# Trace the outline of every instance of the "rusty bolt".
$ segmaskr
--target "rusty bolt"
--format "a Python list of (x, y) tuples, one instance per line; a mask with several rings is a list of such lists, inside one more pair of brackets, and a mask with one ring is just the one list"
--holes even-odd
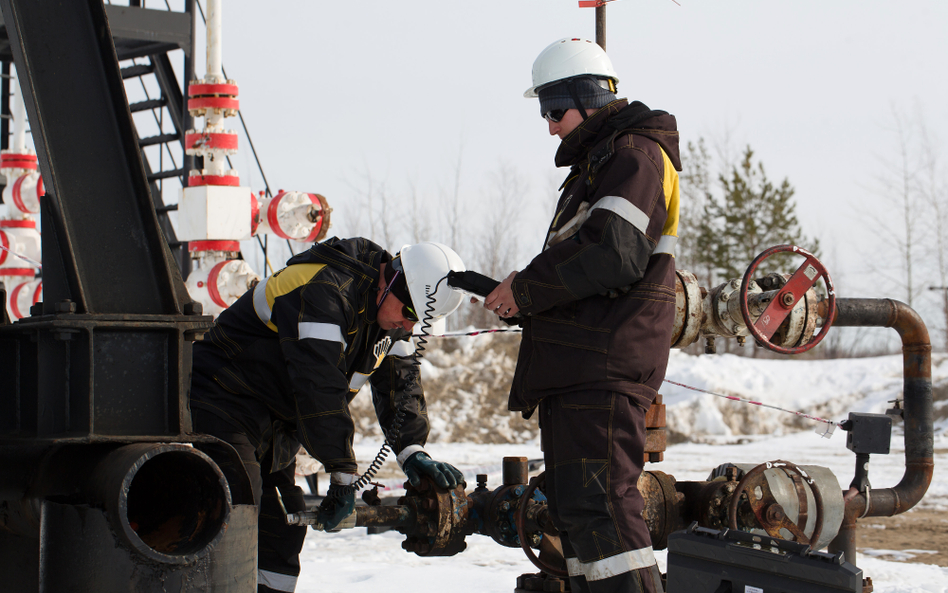
[(780, 524), (786, 517), (786, 516), (781, 506), (777, 503), (773, 503), (766, 508), (765, 515), (767, 521), (772, 524)]
[(705, 353), (708, 354), (716, 354), (716, 347), (715, 340), (714, 336), (706, 336)]
[(795, 301), (795, 297), (793, 292), (787, 292), (782, 295), (781, 300), (782, 304), (785, 308), (789, 308), (793, 305)]
[(506, 512), (510, 510), (510, 505), (509, 501), (505, 501), (507, 500), (501, 502), (499, 506), (499, 510), (503, 512)]

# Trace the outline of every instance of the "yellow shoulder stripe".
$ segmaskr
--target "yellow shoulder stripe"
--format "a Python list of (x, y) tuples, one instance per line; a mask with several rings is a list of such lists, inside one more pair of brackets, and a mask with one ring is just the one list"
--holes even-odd
[(673, 165), (664, 150), (659, 147), (662, 152), (664, 173), (663, 186), (666, 205), (667, 218), (663, 230), (662, 235), (677, 236), (677, 231), (679, 220), (679, 207), (680, 203), (679, 184), (679, 176)]
[[(281, 270), (266, 280), (266, 300), (268, 308), (271, 312), (276, 298), (288, 294), (300, 287), (307, 284), (325, 268), (327, 264), (294, 264)], [(277, 331), (277, 327), (269, 318), (265, 321), (270, 329)]]

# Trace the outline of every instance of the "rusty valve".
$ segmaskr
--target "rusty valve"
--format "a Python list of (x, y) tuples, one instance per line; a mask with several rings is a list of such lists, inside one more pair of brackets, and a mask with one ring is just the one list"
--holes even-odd
[[(738, 510), (742, 500), (746, 500), (756, 519), (759, 526), (771, 536), (781, 539), (785, 539), (781, 532), (782, 528), (790, 533), (794, 541), (812, 546), (819, 541), (824, 522), (823, 499), (819, 488), (816, 483), (804, 470), (789, 462), (777, 460), (759, 465), (745, 474), (738, 484), (731, 498), (728, 515), (729, 528), (738, 529)], [(778, 503), (772, 491), (765, 472), (773, 469), (782, 470), (793, 478), (799, 476), (813, 494), (816, 508), (816, 519), (812, 534), (808, 537), (804, 532), (807, 520), (806, 497), (800, 497), (799, 524), (790, 519), (780, 503)]]

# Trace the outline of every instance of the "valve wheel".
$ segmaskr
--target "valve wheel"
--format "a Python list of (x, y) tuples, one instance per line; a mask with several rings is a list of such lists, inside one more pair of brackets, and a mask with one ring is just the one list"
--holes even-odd
[(542, 571), (553, 576), (564, 578), (569, 577), (565, 561), (559, 541), (559, 537), (545, 533), (541, 543), (539, 557), (534, 553), (527, 540), (525, 527), (527, 503), (532, 497), (535, 491), (545, 484), (545, 471), (532, 479), (521, 496), (515, 522), (520, 545), (528, 559), (538, 568)]
[[(743, 493), (760, 526), (773, 538), (784, 539), (779, 530), (785, 529), (793, 535), (793, 541), (813, 546), (818, 542), (822, 531), (824, 519), (822, 495), (816, 483), (806, 472), (790, 462), (778, 460), (759, 465), (744, 475), (738, 484), (732, 496), (728, 511), (728, 528), (737, 530), (737, 513)], [(816, 508), (816, 515), (813, 533), (809, 538), (804, 533), (807, 513), (805, 491), (800, 496), (800, 505), (799, 514), (803, 524), (799, 525), (790, 519), (773, 494), (764, 472), (769, 469), (779, 469), (797, 474), (813, 494)], [(793, 479), (793, 474), (787, 474)]]
[[(757, 256), (744, 274), (739, 294), (741, 312), (744, 322), (752, 335), (761, 345), (773, 351), (784, 354), (799, 354), (816, 346), (826, 335), (834, 320), (836, 298), (835, 289), (830, 276), (821, 262), (809, 251), (793, 245), (780, 245), (769, 248)], [(780, 346), (770, 341), (783, 322), (806, 293), (821, 277), (824, 282), (829, 296), (826, 316), (820, 332), (807, 343), (799, 346), (791, 347)], [(777, 293), (755, 322), (751, 317), (748, 300), (749, 285), (757, 269), (763, 261), (775, 254), (783, 252), (790, 252), (804, 256), (806, 260)]]

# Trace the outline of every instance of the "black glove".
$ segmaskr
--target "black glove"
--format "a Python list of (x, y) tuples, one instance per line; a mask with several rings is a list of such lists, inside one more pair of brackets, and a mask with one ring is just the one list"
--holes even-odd
[(331, 483), (326, 496), (320, 504), (317, 514), (317, 524), (312, 527), (316, 529), (322, 529), (326, 531), (333, 531), (342, 520), (349, 516), (353, 512), (355, 505), (355, 489), (344, 485)]
[(439, 486), (444, 489), (453, 489), (459, 484), (466, 486), (466, 482), (461, 472), (453, 466), (447, 463), (434, 461), (423, 451), (418, 451), (410, 456), (403, 465), (403, 469), (412, 486), (417, 487), (420, 483), (421, 476), (425, 475), (429, 477)]

